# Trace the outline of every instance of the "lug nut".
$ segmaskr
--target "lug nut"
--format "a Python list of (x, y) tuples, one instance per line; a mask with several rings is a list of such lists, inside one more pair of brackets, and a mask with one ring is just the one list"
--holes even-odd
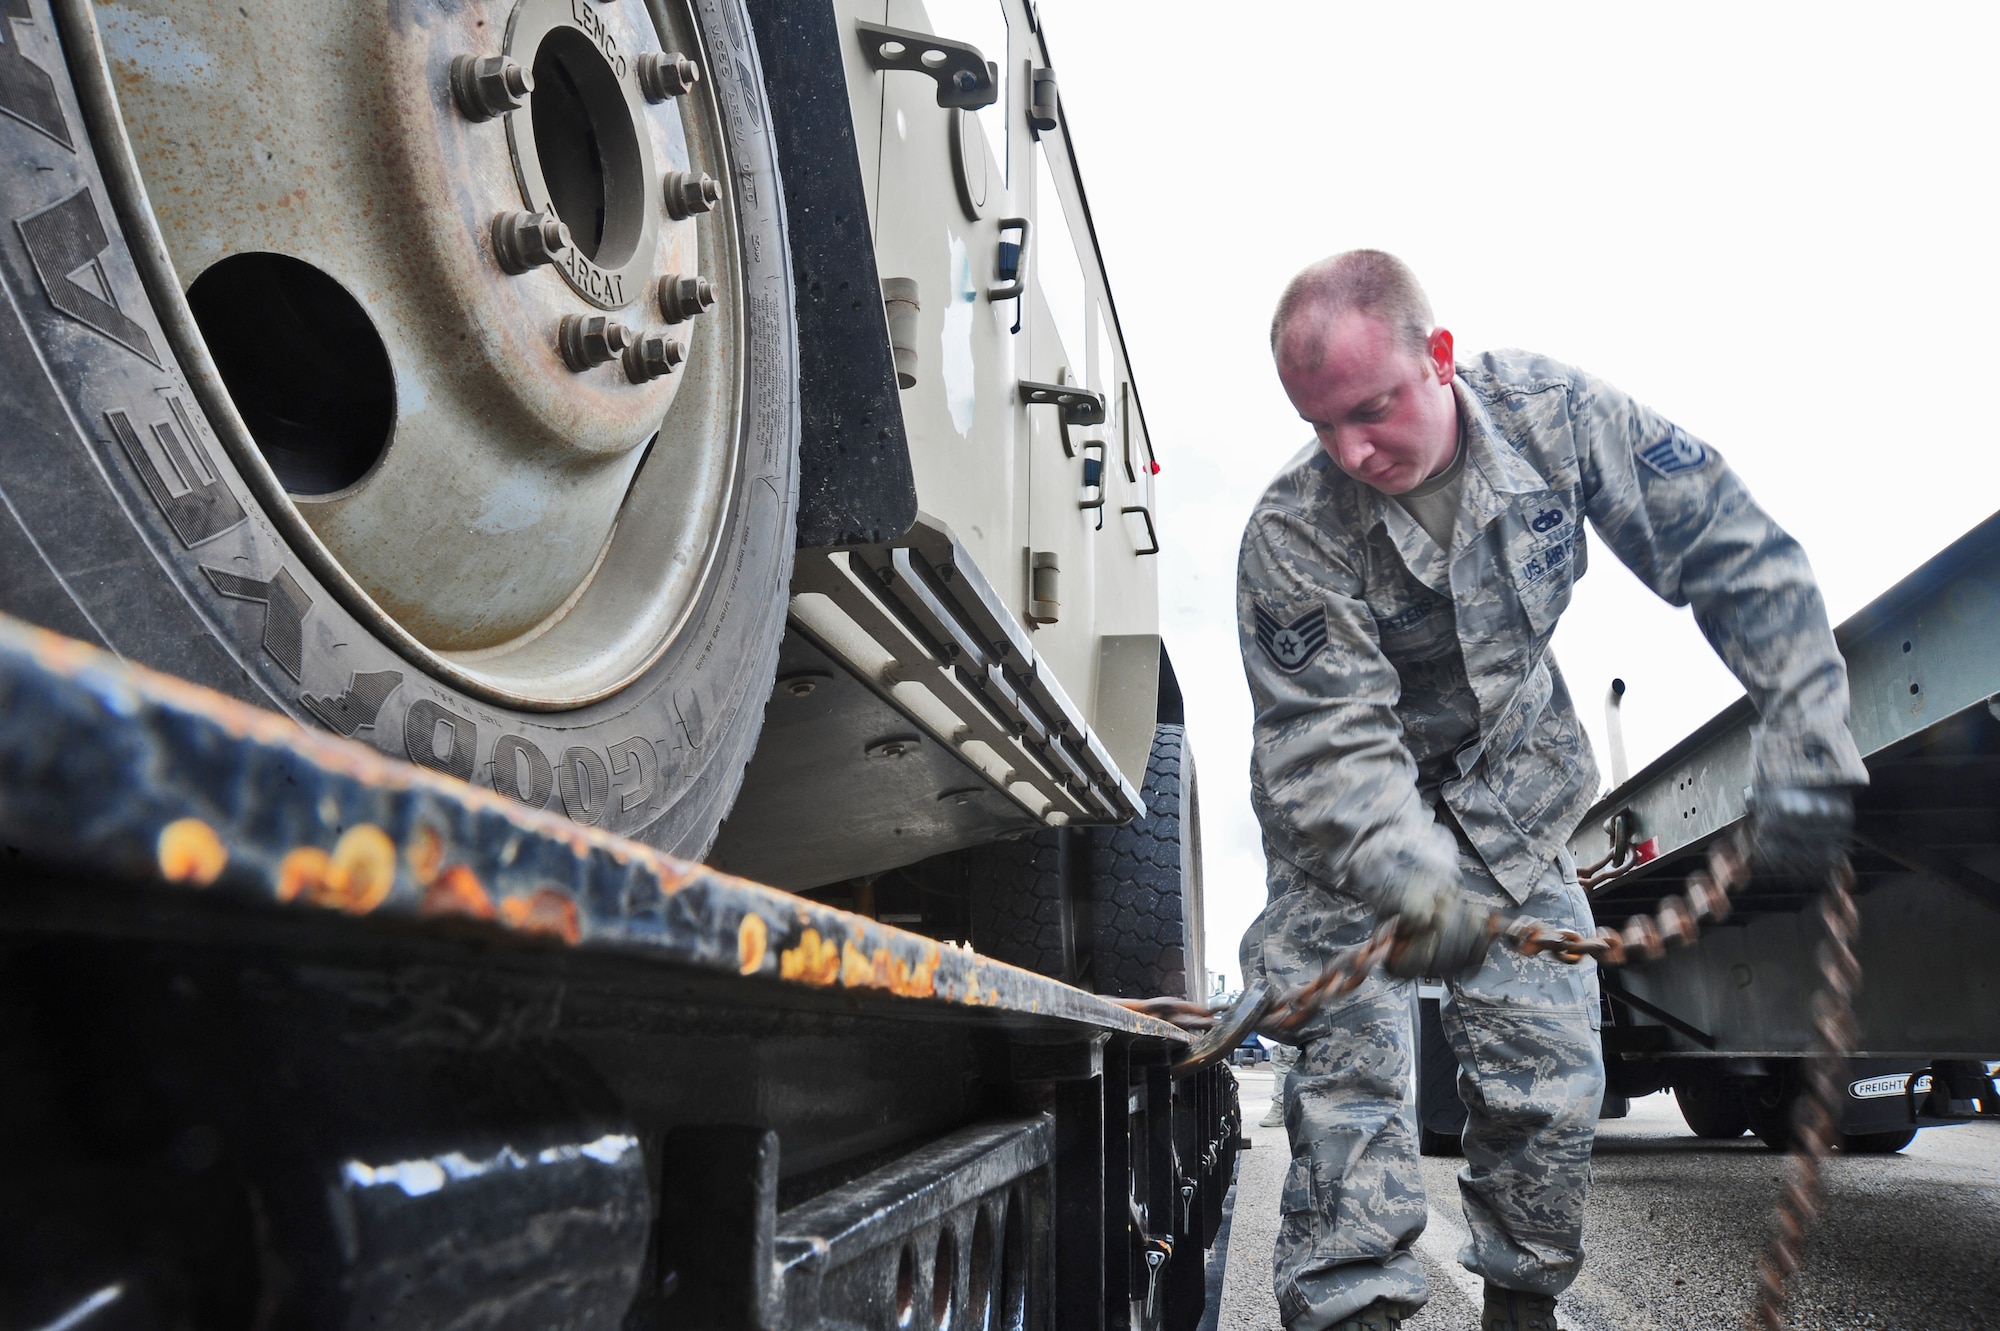
[(528, 272), (533, 267), (554, 262), (561, 251), (568, 249), (573, 244), (568, 228), (554, 216), (525, 211), (506, 211), (496, 215), (492, 224), (492, 235), (496, 256), (505, 271), (516, 274)]
[(450, 82), (453, 95), (463, 114), (472, 121), (484, 121), (520, 108), (533, 87), (532, 75), (525, 67), (508, 57), (497, 55), (481, 56), (461, 55), (454, 58), (450, 67)]
[(632, 341), (631, 330), (605, 315), (582, 315), (570, 314), (563, 316), (559, 326), (559, 348), (566, 364), (574, 371), (582, 371), (616, 358)]
[(669, 374), (685, 358), (685, 348), (681, 342), (664, 334), (653, 333), (640, 336), (622, 353), (622, 364), (628, 380), (635, 384), (642, 384)]
[(671, 218), (681, 220), (697, 213), (705, 213), (711, 210), (719, 198), (719, 191), (716, 181), (705, 173), (670, 171), (666, 176), (664, 191), (666, 209)]
[(699, 70), (692, 60), (678, 53), (644, 52), (637, 59), (637, 74), (642, 91), (649, 101), (658, 102), (686, 94), (699, 82)]
[(705, 311), (715, 303), (714, 288), (708, 279), (696, 276), (684, 277), (676, 273), (670, 273), (661, 279), (658, 292), (661, 311), (666, 322), (672, 325), (688, 320)]

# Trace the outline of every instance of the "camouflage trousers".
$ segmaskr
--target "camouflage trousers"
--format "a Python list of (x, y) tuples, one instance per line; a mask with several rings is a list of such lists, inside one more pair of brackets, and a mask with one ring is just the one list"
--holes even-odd
[[(1469, 1269), (1506, 1288), (1555, 1294), (1569, 1286), (1582, 1262), (1581, 1236), (1595, 1126), (1604, 1084), (1594, 962), (1569, 966), (1546, 956), (1526, 957), (1502, 944), (1493, 948), (1479, 972), (1449, 985), (1440, 1015), (1459, 1068), (1458, 1089), (1468, 1113), (1459, 1183), (1469, 1239), (1458, 1258)], [(1286, 1120), (1292, 1150), (1274, 1259), (1275, 1292), (1288, 1331), (1321, 1331), (1379, 1299), (1420, 1307), (1428, 1286), (1411, 1248), (1427, 1222), (1413, 1094), (1415, 985), (1378, 973), (1300, 1031), (1301, 1055), (1289, 1078)], [(1318, 973), (1330, 952), (1365, 941), (1375, 922), (1371, 908), (1280, 860), (1271, 860), (1272, 899), (1243, 941), (1244, 974), (1291, 985)], [(1588, 928), (1589, 912), (1570, 857), (1559, 851), (1519, 908), (1534, 917)], [(1498, 909), (1515, 905), (1462, 840), (1459, 859), (1467, 891)]]

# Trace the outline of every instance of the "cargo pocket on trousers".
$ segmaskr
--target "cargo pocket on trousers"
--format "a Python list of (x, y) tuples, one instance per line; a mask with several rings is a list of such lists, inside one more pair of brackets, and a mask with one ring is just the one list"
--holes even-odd
[(1490, 1114), (1506, 1120), (1548, 1122), (1574, 1115), (1577, 1105), (1600, 1094), (1603, 1078), (1599, 1035), (1583, 1010), (1537, 1011), (1479, 1005), (1463, 1005), (1460, 1010), (1482, 1102)]
[(1281, 1190), (1280, 1213), (1287, 1218), (1304, 1217), (1308, 1223), (1315, 1212), (1311, 1156), (1294, 1157), (1289, 1164)]

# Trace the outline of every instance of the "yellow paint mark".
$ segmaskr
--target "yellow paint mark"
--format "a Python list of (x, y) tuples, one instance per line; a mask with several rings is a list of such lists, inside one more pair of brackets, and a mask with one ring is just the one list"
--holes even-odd
[(330, 859), (326, 851), (317, 847), (297, 847), (286, 855), (280, 865), (276, 893), (279, 902), (289, 902), (302, 895), (309, 901), (316, 901), (324, 883)]
[(184, 818), (172, 822), (162, 829), (157, 842), (157, 856), (162, 875), (170, 882), (206, 887), (216, 881), (227, 864), (228, 853), (214, 829), (200, 819)]
[(753, 912), (746, 914), (739, 928), (739, 971), (745, 975), (754, 974), (760, 969), (766, 957), (768, 942), (768, 929), (761, 916)]
[(500, 904), (501, 917), (507, 926), (525, 933), (549, 935), (573, 945), (580, 940), (580, 922), (576, 904), (569, 896), (545, 887), (525, 897), (509, 897)]
[(350, 828), (338, 839), (332, 852), (324, 881), (324, 899), (317, 902), (355, 914), (366, 914), (377, 908), (388, 897), (394, 881), (397, 856), (394, 844), (380, 828), (369, 823)]
[(419, 886), (428, 888), (435, 882), (443, 869), (444, 849), (442, 837), (432, 826), (425, 825), (418, 828), (405, 850), (405, 857), (414, 880)]
[(780, 954), (780, 977), (789, 980), (799, 980), (816, 985), (829, 985), (839, 976), (841, 968), (839, 951), (831, 941), (822, 938), (815, 928), (806, 928), (798, 945)]
[(443, 870), (429, 886), (419, 908), (420, 914), (426, 916), (458, 916), (482, 920), (496, 919), (497, 911), (489, 895), (472, 870), (463, 865), (451, 865)]

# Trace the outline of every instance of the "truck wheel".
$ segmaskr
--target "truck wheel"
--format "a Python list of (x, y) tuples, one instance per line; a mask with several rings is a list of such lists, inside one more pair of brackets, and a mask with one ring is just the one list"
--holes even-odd
[(1787, 1061), (1778, 1064), (1775, 1073), (1743, 1086), (1741, 1098), (1749, 1129), (1772, 1150), (1782, 1152), (1790, 1149), (1794, 1130), (1794, 1114), (1800, 1089), (1800, 1080), (1796, 1069)]
[(1674, 1082), (1674, 1097), (1686, 1124), (1698, 1137), (1711, 1140), (1731, 1140), (1741, 1137), (1751, 1124), (1742, 1097), (1736, 1086), (1725, 1077), (1706, 1070), (1697, 1070), (1683, 1075)]
[(1093, 830), (1090, 883), (1092, 968), (1097, 992), (1120, 997), (1144, 997), (1173, 994), (1199, 999), (1204, 981), (1202, 935), (1202, 885), (1195, 767), (1182, 724), (1160, 724), (1156, 729), (1143, 788), (1145, 815), (1123, 826)]
[(1416, 1105), (1420, 1154), (1430, 1157), (1456, 1157), (1462, 1155), (1462, 1136), (1468, 1114), (1456, 1088), (1460, 1073), (1456, 1057), (1441, 1025), (1441, 996), (1425, 996), (1420, 985), (1417, 1002), (1416, 1037)]
[(0, 609), (518, 799), (691, 856), (703, 853), (736, 792), (768, 698), (787, 599), (797, 493), (796, 349), (785, 228), (759, 78), (741, 0), (475, 3), (305, 6), (32, 0), (0, 43), (0, 277), (20, 318), (0, 364), (10, 443), (0, 464)]
[(1863, 1154), (1893, 1154), (1901, 1151), (1913, 1141), (1917, 1130), (1912, 1128), (1882, 1132), (1851, 1134), (1842, 1140), (1842, 1148), (1850, 1153)]
[(1078, 872), (1077, 833), (1056, 827), (960, 852), (969, 909), (971, 940), (977, 951), (1001, 961), (1073, 984), (1080, 983), (1071, 882)]

